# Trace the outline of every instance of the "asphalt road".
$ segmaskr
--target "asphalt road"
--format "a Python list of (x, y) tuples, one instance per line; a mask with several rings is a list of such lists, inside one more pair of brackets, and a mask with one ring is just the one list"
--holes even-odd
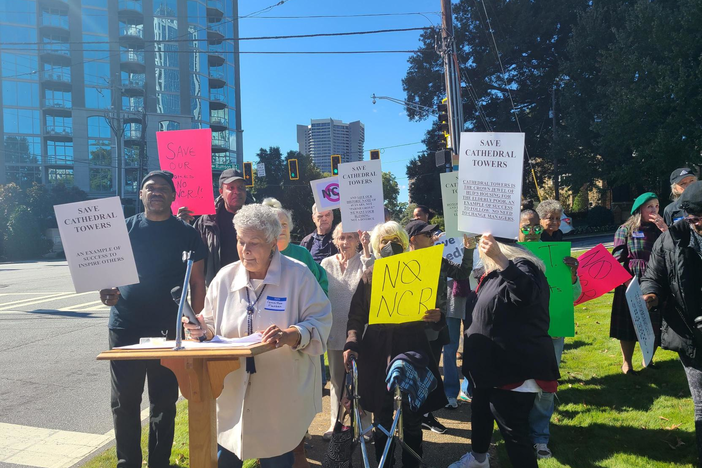
[[(0, 467), (15, 467), (19, 465), (55, 468), (71, 466), (91, 447), (103, 445), (111, 439), (112, 419), (110, 409), (109, 363), (94, 358), (108, 347), (107, 332), (108, 308), (101, 304), (95, 292), (75, 294), (66, 261), (43, 261), (6, 264), (0, 264), (0, 326), (4, 332), (0, 345)], [(56, 448), (58, 440), (71, 439), (68, 447)]]

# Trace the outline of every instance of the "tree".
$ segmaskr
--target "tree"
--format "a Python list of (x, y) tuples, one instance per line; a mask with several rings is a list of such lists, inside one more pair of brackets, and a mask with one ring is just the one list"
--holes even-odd
[[(489, 2), (463, 0), (454, 4), (454, 37), (458, 50), (458, 60), (465, 87), (462, 97), (467, 131), (523, 131), (526, 135), (526, 144), (529, 159), (538, 163), (535, 168), (539, 178), (552, 176), (552, 160), (560, 156), (552, 145), (549, 114), (553, 86), (558, 87), (562, 78), (558, 63), (565, 54), (573, 25), (577, 23), (578, 13), (584, 10), (590, 2), (586, 0), (548, 0), (540, 1), (500, 0)], [(445, 95), (443, 72), (440, 56), (434, 52), (436, 37), (435, 32), (427, 32), (421, 37), (422, 44), (419, 49), (409, 60), (410, 65), (403, 83), (407, 100), (434, 109)], [(419, 120), (429, 118), (429, 112), (406, 107), (410, 119)], [(432, 152), (437, 148), (432, 144), (437, 133), (435, 125), (427, 134), (427, 151)], [(531, 191), (532, 184), (524, 183), (525, 190)], [(531, 175), (525, 170), (525, 181)], [(495, 48), (495, 42), (500, 53), (499, 58)]]
[[(307, 234), (317, 228), (312, 220), (312, 206), (314, 203), (314, 199), (310, 185), (310, 181), (326, 177), (314, 164), (311, 157), (295, 151), (290, 151), (286, 154), (285, 161), (285, 169), (286, 173), (284, 181), (285, 197), (284, 206), (293, 211), (295, 228), (294, 229), (295, 239), (300, 240)], [(287, 161), (290, 159), (298, 159), (299, 180), (293, 181), (289, 180), (287, 172)], [(334, 210), (336, 216), (338, 210)], [(340, 221), (337, 217), (336, 221)]]
[(18, 206), (10, 217), (8, 223), (5, 244), (7, 257), (14, 260), (36, 258), (48, 252), (51, 248), (51, 242), (44, 238), (40, 229), (39, 222), (26, 206)]
[(407, 166), (407, 174), (409, 182), (409, 198), (412, 203), (417, 204), (426, 205), (434, 211), (438, 213), (443, 212), (441, 193), (441, 187), (439, 175), (443, 170), (435, 166), (435, 158), (433, 154), (422, 153), (415, 158), (411, 159)]
[(400, 190), (395, 176), (389, 172), (382, 172), (382, 181), (385, 207), (389, 210), (393, 218), (398, 217), (402, 214), (403, 204), (398, 202), (398, 198)]
[(262, 147), (257, 155), (258, 163), (264, 163), (266, 173), (265, 177), (260, 177), (257, 173), (254, 182), (254, 186), (251, 191), (254, 196), (259, 202), (268, 197), (276, 198), (282, 202), (283, 194), (282, 182), (288, 178), (287, 169), (284, 164), (281, 151), (279, 147), (271, 147), (267, 150)]

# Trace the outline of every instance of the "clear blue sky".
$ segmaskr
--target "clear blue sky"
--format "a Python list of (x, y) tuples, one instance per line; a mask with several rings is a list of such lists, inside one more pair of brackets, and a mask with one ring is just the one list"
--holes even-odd
[[(404, 99), (401, 81), (407, 71), (409, 54), (325, 55), (257, 55), (241, 54), (242, 125), (245, 161), (254, 161), (260, 147), (279, 146), (283, 152), (297, 149), (296, 124), (309, 124), (310, 119), (333, 118), (347, 122), (359, 120), (365, 125), (365, 159), (371, 149), (421, 142), (432, 121), (410, 122), (401, 105), (382, 100), (372, 105), (371, 94)], [(343, 2), (334, 0), (289, 0), (260, 16), (347, 15), (416, 12), (435, 12), (425, 15), (343, 18), (305, 19), (274, 19), (244, 18), (239, 21), (240, 37), (271, 36), (421, 27), (440, 25), (440, 0), (368, 1)], [(241, 42), (241, 51), (301, 51), (416, 50), (420, 45), (419, 38), (421, 31), (411, 31), (358, 36), (291, 39)], [(397, 177), (401, 190), (399, 201), (408, 201), (406, 163), (425, 147), (421, 144), (386, 149), (382, 152), (383, 170), (391, 172)], [(243, 16), (273, 4), (276, 0), (239, 0), (239, 15)]]

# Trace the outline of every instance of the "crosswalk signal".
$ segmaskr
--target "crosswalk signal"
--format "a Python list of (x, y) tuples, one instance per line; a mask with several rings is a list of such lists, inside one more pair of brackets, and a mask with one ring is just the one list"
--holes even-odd
[(250, 162), (244, 162), (244, 166), (243, 167), (244, 169), (243, 174), (245, 182), (245, 186), (248, 187), (253, 187), (254, 185), (252, 167), (252, 163)]
[(290, 180), (299, 180), (298, 161), (297, 159), (289, 159), (288, 161), (289, 177)]
[(341, 161), (341, 156), (339, 155), (331, 155), (331, 161), (332, 175), (336, 177), (339, 173), (338, 167)]
[(371, 150), (370, 153), (370, 159), (373, 160), (379, 160), (380, 158), (380, 151), (378, 150)]

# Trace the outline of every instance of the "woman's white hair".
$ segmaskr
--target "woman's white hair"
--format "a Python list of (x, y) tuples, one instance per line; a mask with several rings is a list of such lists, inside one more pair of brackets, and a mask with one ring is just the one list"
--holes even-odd
[[(340, 236), (344, 233), (342, 225), (342, 223), (339, 223), (335, 228), (332, 234), (332, 240), (334, 244), (334, 245), (338, 247), (338, 241)], [(360, 242), (360, 238), (358, 234), (358, 232), (353, 231), (348, 233), (351, 234), (355, 237), (358, 242)]]
[(238, 232), (249, 231), (258, 231), (263, 238), (269, 243), (275, 242), (282, 231), (282, 227), (277, 214), (276, 210), (268, 206), (256, 204), (249, 204), (242, 207), (235, 215), (233, 221), (234, 227)]
[(275, 210), (277, 215), (283, 215), (287, 220), (289, 230), (292, 231), (294, 226), (293, 223), (292, 212), (283, 208), (281, 202), (274, 198), (268, 197), (263, 200), (261, 204), (265, 206), (269, 206)]
[(550, 199), (551, 200), (546, 200), (540, 203), (536, 208), (536, 210), (540, 218), (543, 219), (548, 215), (552, 213), (560, 213), (562, 216), (563, 210), (562, 205), (558, 201)]
[(380, 240), (383, 238), (396, 236), (400, 239), (405, 253), (409, 248), (409, 239), (407, 233), (400, 225), (400, 224), (394, 221), (391, 221), (376, 225), (371, 234), (371, 246), (376, 255), (379, 255), (380, 251)]
[[(513, 261), (518, 258), (523, 258), (533, 263), (540, 270), (545, 273), (546, 269), (544, 262), (527, 249), (517, 244), (508, 244), (497, 242), (500, 249), (507, 259)], [(486, 274), (498, 269), (498, 265), (490, 258), (486, 256), (483, 252), (479, 250), (480, 257), (484, 266)]]

